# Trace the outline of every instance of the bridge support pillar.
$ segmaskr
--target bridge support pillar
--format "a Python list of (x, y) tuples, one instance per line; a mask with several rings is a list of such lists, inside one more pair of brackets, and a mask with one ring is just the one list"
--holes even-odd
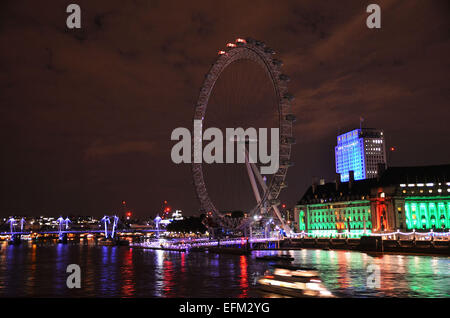
[(11, 244), (16, 245), (21, 244), (21, 235), (19, 234), (12, 234), (10, 239), (9, 244)]
[(67, 233), (62, 232), (59, 234), (59, 238), (58, 242), (63, 244), (67, 244), (68, 239), (67, 234)]

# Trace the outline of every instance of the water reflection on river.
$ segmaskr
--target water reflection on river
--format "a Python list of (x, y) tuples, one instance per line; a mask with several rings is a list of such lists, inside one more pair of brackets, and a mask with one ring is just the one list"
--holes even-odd
[[(270, 267), (270, 263), (256, 260), (254, 256), (261, 255), (289, 253), (295, 258), (294, 263), (317, 268), (327, 288), (337, 296), (350, 297), (370, 297), (377, 296), (400, 297), (450, 297), (450, 258), (444, 257), (392, 255), (373, 257), (363, 253), (342, 251), (304, 250), (284, 252), (268, 251), (258, 251), (249, 256), (225, 255), (198, 253), (187, 253), (133, 249), (129, 247), (112, 247), (106, 246), (49, 244), (40, 246), (24, 244), (20, 246), (11, 246), (1, 243), (0, 266), (0, 296), (73, 297), (260, 297), (255, 285), (257, 277), (262, 274)], [(79, 264), (82, 270), (82, 289), (71, 289), (66, 288), (67, 275), (66, 270), (68, 264)], [(369, 288), (367, 284), (368, 275), (367, 266), (372, 264), (379, 265), (380, 271), (380, 288)]]

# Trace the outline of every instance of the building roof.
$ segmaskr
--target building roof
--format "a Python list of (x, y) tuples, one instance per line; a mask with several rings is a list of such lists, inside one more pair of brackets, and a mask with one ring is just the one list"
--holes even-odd
[[(297, 204), (299, 205), (319, 203), (344, 201), (355, 200), (368, 199), (372, 188), (379, 186), (395, 185), (413, 183), (450, 182), (450, 165), (437, 165), (433, 166), (399, 167), (391, 167), (386, 169), (379, 178), (366, 179), (362, 180), (355, 180), (351, 182), (331, 182), (320, 185), (311, 185)], [(312, 191), (315, 186), (315, 192)]]
[(391, 167), (386, 170), (382, 175), (380, 181), (381, 185), (395, 184), (406, 183), (417, 183), (440, 182), (450, 182), (450, 164), (448, 165), (418, 166), (406, 167)]
[(313, 192), (314, 185), (311, 185), (298, 203), (299, 205), (304, 204), (308, 204), (340, 201), (355, 200), (365, 198), (369, 196), (371, 188), (376, 185), (378, 179), (367, 179), (361, 180), (353, 181), (350, 187), (350, 182), (341, 182), (336, 185), (336, 182), (330, 182), (323, 185), (316, 185), (316, 190)]

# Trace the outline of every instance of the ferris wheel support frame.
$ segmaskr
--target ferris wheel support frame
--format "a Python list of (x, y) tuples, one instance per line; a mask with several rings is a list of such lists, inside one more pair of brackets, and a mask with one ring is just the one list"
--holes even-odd
[(248, 175), (249, 177), (253, 192), (255, 196), (256, 201), (259, 205), (261, 202), (261, 196), (258, 189), (255, 178), (254, 174), (250, 165), (250, 163), (248, 157), (248, 153), (246, 149), (245, 152), (245, 162), (247, 170)]
[[(291, 229), (285, 222), (279, 210), (277, 205), (273, 205), (271, 206), (275, 213), (279, 221), (282, 228), (286, 233), (288, 235), (292, 234), (291, 233)], [(267, 192), (268, 190), (267, 186), (264, 181), (257, 167), (254, 163), (249, 163), (253, 171), (254, 175), (256, 175), (258, 181), (264, 192)], [(272, 199), (270, 193), (268, 193), (268, 198), (269, 202)]]
[[(264, 192), (268, 192), (267, 186), (264, 180), (257, 167), (254, 163), (250, 163), (247, 148), (245, 151), (245, 162), (247, 169), (248, 174), (250, 181), (257, 203), (261, 205), (261, 196), (258, 188), (256, 183), (255, 174), (260, 185)], [(287, 236), (291, 234), (291, 229), (285, 222), (277, 206), (272, 204), (271, 208), (273, 208), (276, 216), (278, 219), (282, 228), (286, 232)], [(269, 193), (268, 195), (268, 200), (272, 199)], [(251, 228), (251, 222), (250, 224), (250, 230)]]

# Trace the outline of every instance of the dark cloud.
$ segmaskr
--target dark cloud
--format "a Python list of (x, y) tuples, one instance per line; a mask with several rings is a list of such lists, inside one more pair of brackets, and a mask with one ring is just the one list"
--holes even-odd
[(127, 200), (139, 216), (154, 215), (164, 199), (191, 214), (196, 212), (197, 204), (191, 182), (190, 167), (174, 165), (170, 160), (170, 132), (177, 127), (190, 127), (195, 103), (204, 75), (216, 57), (216, 52), (238, 36), (251, 36), (264, 41), (279, 53), (277, 57), (284, 61), (284, 70), (291, 78), (290, 88), (296, 96), (294, 110), (298, 118), (295, 133), (298, 141), (293, 153), (296, 166), (290, 170), (288, 178), (290, 187), (282, 196), (291, 205), (298, 199), (313, 176), (333, 177), (335, 140), (337, 131), (356, 127), (360, 116), (365, 117), (365, 125), (384, 128), (389, 145), (397, 145), (398, 151), (389, 160), (395, 165), (448, 163), (450, 138), (448, 121), (450, 40), (448, 1), (378, 1), (382, 8), (382, 29), (370, 31), (365, 25), (367, 1), (125, 1), (76, 1), (82, 8), (82, 30), (67, 30), (65, 8), (71, 1), (55, 1), (44, 2), (3, 1), (0, 7), (0, 79), (1, 131), (3, 143), (1, 215), (15, 211), (34, 213), (59, 213), (63, 211), (97, 215), (117, 209), (123, 199)]
[(155, 152), (155, 147), (154, 143), (142, 141), (128, 141), (117, 144), (111, 145), (102, 145), (97, 142), (90, 147), (86, 149), (85, 154), (85, 159), (94, 159), (98, 157), (110, 156), (118, 154), (139, 152), (148, 153)]

